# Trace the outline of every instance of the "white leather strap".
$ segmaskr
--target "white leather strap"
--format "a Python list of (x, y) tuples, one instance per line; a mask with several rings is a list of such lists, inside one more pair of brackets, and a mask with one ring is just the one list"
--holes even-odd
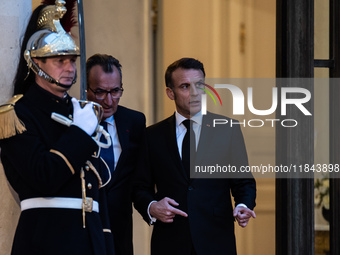
[[(83, 207), (83, 200), (80, 198), (55, 197), (37, 197), (39, 198), (34, 198), (26, 199), (20, 202), (21, 210), (22, 211), (30, 209), (39, 208), (53, 208), (74, 209), (82, 209)], [(92, 211), (99, 212), (99, 205), (97, 201), (93, 201), (92, 210)]]

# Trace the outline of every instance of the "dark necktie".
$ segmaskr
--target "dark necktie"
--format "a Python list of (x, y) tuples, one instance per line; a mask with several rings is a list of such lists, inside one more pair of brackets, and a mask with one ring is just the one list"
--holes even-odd
[[(114, 157), (113, 146), (113, 142), (110, 136), (111, 142), (111, 146), (108, 148), (101, 148), (100, 156), (103, 158), (110, 169), (111, 173), (113, 173), (114, 169)], [(100, 123), (104, 128), (108, 133), (108, 131), (107, 124), (108, 123), (104, 121)], [(106, 142), (104, 137), (103, 134), (100, 138), (100, 141), (105, 143)]]
[(196, 148), (195, 134), (193, 128), (193, 121), (189, 119), (187, 119), (182, 122), (186, 128), (188, 130), (187, 131), (184, 137), (182, 145), (182, 162), (188, 178), (190, 178), (190, 165), (193, 166), (195, 156)]

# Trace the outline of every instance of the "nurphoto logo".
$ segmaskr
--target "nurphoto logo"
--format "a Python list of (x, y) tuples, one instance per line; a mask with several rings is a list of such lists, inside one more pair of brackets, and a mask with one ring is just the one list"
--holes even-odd
[[(199, 88), (207, 93), (202, 94), (201, 105), (202, 114), (207, 115), (207, 94), (211, 97), (215, 105), (217, 105), (215, 98), (207, 88), (209, 88), (217, 97), (222, 107), (222, 101), (220, 95), (224, 95), (222, 93), (218, 94), (216, 89), (222, 89), (231, 94), (232, 98), (232, 111), (233, 115), (238, 115), (240, 116), (245, 115), (245, 103), (246, 101), (247, 110), (251, 113), (257, 116), (267, 116), (276, 112), (279, 102), (280, 104), (280, 116), (287, 116), (287, 106), (296, 107), (305, 116), (312, 116), (311, 112), (304, 105), (311, 100), (311, 93), (308, 89), (299, 87), (284, 87), (280, 88), (276, 87), (271, 87), (271, 106), (266, 109), (257, 109), (254, 105), (253, 87), (247, 87), (247, 92), (246, 96), (238, 86), (230, 84), (215, 84), (214, 87), (207, 84), (204, 84), (206, 88)], [(278, 121), (283, 127), (294, 127), (298, 125), (298, 119), (274, 118), (269, 119), (252, 119), (239, 121), (235, 121), (226, 119), (215, 119), (212, 126), (221, 125), (240, 125), (252, 127), (262, 127), (268, 122), (273, 128)]]

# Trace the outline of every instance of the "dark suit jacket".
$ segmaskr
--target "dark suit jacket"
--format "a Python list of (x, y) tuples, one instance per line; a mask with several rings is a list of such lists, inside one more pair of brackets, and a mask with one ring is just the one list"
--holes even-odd
[(145, 147), (145, 117), (142, 113), (126, 108), (122, 106), (118, 106), (117, 112), (114, 115), (114, 119), (116, 124), (119, 140), (122, 150), (121, 154), (111, 180), (107, 187), (107, 195), (109, 210), (111, 229), (114, 239), (116, 251), (116, 255), (133, 255), (132, 232), (132, 210), (131, 187), (132, 179), (135, 169), (140, 166), (143, 159), (140, 152), (144, 151), (143, 146)]
[[(160, 200), (165, 197), (170, 197), (179, 203), (178, 208), (188, 213), (188, 218), (176, 215), (173, 223), (163, 223), (158, 220), (155, 224), (152, 236), (151, 251), (152, 255), (190, 255), (193, 245), (198, 255), (220, 255), (236, 254), (234, 231), (233, 207), (230, 192), (233, 196), (236, 204), (243, 203), (251, 209), (255, 207), (256, 188), (255, 181), (250, 174), (248, 179), (189, 179), (186, 175), (178, 151), (175, 127), (175, 115), (147, 128), (147, 137), (149, 165), (143, 172), (139, 170), (134, 189), (134, 206), (148, 223), (147, 207), (152, 200)], [(221, 164), (239, 166), (248, 164), (244, 140), (239, 126), (219, 125), (213, 128), (212, 121), (216, 118), (221, 119), (226, 117), (209, 113), (203, 117), (200, 139), (196, 157), (196, 164), (206, 163), (211, 164), (217, 161)], [(223, 163), (220, 159), (223, 154)], [(222, 144), (224, 149), (220, 150)]]

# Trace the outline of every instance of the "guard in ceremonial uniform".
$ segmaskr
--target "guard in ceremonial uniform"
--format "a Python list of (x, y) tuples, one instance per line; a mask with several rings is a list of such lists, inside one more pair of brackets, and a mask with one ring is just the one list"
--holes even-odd
[(40, 6), (34, 11), (26, 31), (22, 47), (22, 54), (14, 84), (14, 97), (6, 104), (0, 107), (0, 135), (1, 157), (7, 179), (20, 198), (21, 213), (13, 243), (12, 254), (57, 255), (114, 255), (113, 239), (110, 228), (105, 193), (105, 184), (109, 182), (110, 175), (107, 169), (101, 169), (98, 141), (93, 138), (93, 134), (99, 133), (100, 106), (90, 103), (83, 106), (76, 99), (69, 96), (66, 92), (76, 80), (76, 59), (80, 52), (70, 35), (65, 32), (59, 21), (65, 12), (64, 1), (58, 0), (55, 5)]

